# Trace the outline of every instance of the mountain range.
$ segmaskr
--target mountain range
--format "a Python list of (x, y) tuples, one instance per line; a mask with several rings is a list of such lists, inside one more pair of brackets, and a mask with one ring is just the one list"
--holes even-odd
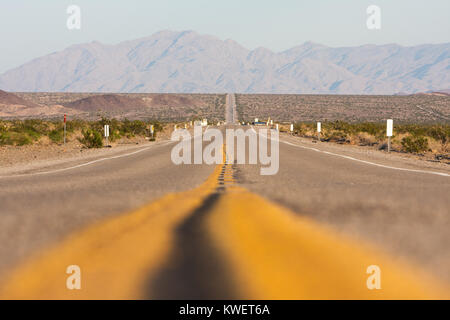
[(265, 48), (249, 50), (232, 40), (223, 41), (215, 37), (190, 31), (177, 32), (171, 31), (162, 31), (148, 37), (110, 45), (94, 42), (70, 46), (64, 50), (38, 58), (0, 75), (0, 89), (9, 91), (72, 92), (127, 92), (220, 93), (227, 92), (250, 93), (345, 94), (381, 94), (412, 93), (450, 89), (450, 43), (438, 44), (428, 44), (406, 47), (395, 44), (334, 48), (311, 42), (277, 53)]

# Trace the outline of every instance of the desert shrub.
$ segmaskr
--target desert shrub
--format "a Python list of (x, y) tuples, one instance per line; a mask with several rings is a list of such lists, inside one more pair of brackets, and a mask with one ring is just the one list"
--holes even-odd
[(356, 132), (362, 132), (367, 133), (373, 136), (379, 136), (380, 134), (384, 134), (386, 130), (384, 124), (371, 122), (366, 122), (364, 123), (354, 124), (355, 129), (353, 130)]
[(0, 145), (11, 145), (13, 144), (9, 133), (4, 131), (0, 131)]
[(164, 127), (164, 125), (158, 121), (152, 120), (154, 121), (149, 121), (149, 124), (154, 126), (154, 130), (156, 132), (154, 133), (159, 132), (163, 131)]
[(54, 129), (49, 132), (48, 136), (51, 141), (55, 143), (62, 143), (64, 139), (64, 133), (63, 129)]
[(90, 125), (87, 121), (83, 120), (76, 119), (68, 121), (67, 121), (66, 125), (66, 129), (68, 133), (72, 133), (76, 131), (86, 129), (90, 127)]
[(78, 139), (85, 147), (90, 148), (101, 148), (103, 145), (103, 141), (102, 136), (98, 131), (88, 128), (90, 129), (83, 129), (82, 132), (83, 137)]
[(149, 132), (150, 125), (154, 125), (154, 137), (156, 137), (157, 133), (163, 130), (164, 128), (163, 124), (158, 121), (152, 120), (145, 121), (137, 120), (131, 121), (127, 119), (120, 121), (116, 119), (111, 119), (103, 118), (94, 124), (94, 128), (98, 129), (99, 131), (103, 130), (104, 125), (110, 125), (110, 140), (114, 141), (123, 137), (131, 138), (137, 136), (146, 136), (150, 135), (150, 130)]
[(429, 128), (430, 127), (426, 125), (414, 124), (399, 124), (401, 125), (396, 125), (395, 129), (397, 133), (404, 134), (410, 134), (415, 137), (426, 136)]
[(323, 137), (324, 141), (333, 142), (342, 142), (347, 141), (347, 134), (341, 131), (332, 131), (326, 130), (328, 131), (323, 132)]
[(361, 131), (363, 132), (359, 132), (355, 135), (351, 137), (351, 140), (363, 146), (372, 146), (378, 143), (377, 139), (374, 135)]
[(147, 125), (145, 122), (139, 120), (131, 121), (127, 119), (125, 119), (121, 124), (120, 130), (122, 134), (128, 137), (133, 137), (137, 135), (146, 135)]
[(409, 137), (404, 137), (401, 142), (403, 150), (407, 152), (414, 153), (422, 153), (428, 151), (429, 148), (428, 143), (428, 139), (424, 137), (418, 136), (420, 137), (414, 136), (407, 136)]
[(12, 145), (21, 146), (30, 144), (33, 142), (33, 138), (28, 135), (27, 133), (21, 132), (3, 132), (1, 133), (0, 134), (0, 145)]
[(110, 126), (110, 132), (109, 141), (113, 142), (121, 138), (123, 134), (122, 133), (120, 129), (121, 123), (119, 120), (115, 119), (110, 119), (103, 117), (102, 119), (92, 124), (93, 129), (103, 133), (104, 128), (105, 124)]
[(301, 123), (295, 123), (294, 126), (294, 132), (302, 136), (306, 134), (306, 127)]
[(48, 122), (41, 120), (25, 120), (23, 121), (15, 120), (11, 122), (11, 126), (7, 130), (10, 134), (9, 144), (19, 145), (23, 145), (30, 144), (34, 141), (37, 141), (42, 135), (47, 135), (49, 126)]
[(432, 138), (440, 143), (443, 149), (447, 149), (446, 148), (447, 145), (450, 140), (450, 126), (445, 126), (447, 127), (441, 126), (432, 126), (428, 131), (428, 135)]
[(306, 136), (312, 132), (315, 132), (315, 124), (313, 123), (308, 123), (310, 122), (305, 123), (301, 122), (298, 122), (294, 124), (294, 132), (301, 136)]
[(340, 132), (343, 134), (348, 134), (354, 132), (354, 129), (351, 124), (347, 123), (343, 121), (338, 120), (336, 121), (323, 123), (322, 126), (323, 129), (327, 130)]
[(13, 139), (14, 143), (16, 146), (20, 146), (32, 144), (35, 139), (36, 141), (36, 137), (30, 137), (28, 134), (24, 133), (16, 133), (14, 134), (13, 135)]
[(9, 131), (12, 131), (20, 133), (25, 133), (27, 134), (32, 138), (36, 140), (41, 136), (47, 134), (49, 130), (49, 123), (42, 120), (38, 120), (32, 119), (34, 120), (14, 121), (13, 120), (12, 126)]

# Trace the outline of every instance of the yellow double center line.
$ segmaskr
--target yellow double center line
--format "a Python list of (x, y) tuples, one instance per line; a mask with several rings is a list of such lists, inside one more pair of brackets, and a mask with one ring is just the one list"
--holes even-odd
[[(288, 299), (396, 299), (449, 298), (448, 292), (435, 284), (434, 280), (406, 264), (393, 263), (392, 259), (368, 245), (360, 244), (310, 220), (279, 206), (235, 185), (233, 165), (226, 163), (216, 167), (213, 173), (202, 186), (190, 191), (168, 195), (157, 201), (140, 209), (89, 227), (68, 237), (65, 241), (18, 267), (5, 281), (0, 292), (1, 299), (104, 299), (195, 298)], [(81, 268), (82, 290), (68, 290), (66, 268), (71, 265), (77, 265)], [(366, 285), (368, 275), (366, 271), (371, 264), (381, 268), (381, 290), (369, 290)], [(225, 285), (232, 289), (225, 292)]]

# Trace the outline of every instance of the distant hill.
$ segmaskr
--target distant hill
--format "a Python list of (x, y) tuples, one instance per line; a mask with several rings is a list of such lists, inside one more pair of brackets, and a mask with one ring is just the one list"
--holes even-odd
[(182, 106), (194, 106), (199, 104), (203, 104), (203, 102), (199, 101), (196, 99), (190, 97), (176, 96), (169, 94), (156, 94), (158, 95), (153, 95), (149, 103), (153, 106), (171, 106), (175, 107)]
[(333, 48), (310, 42), (279, 53), (263, 48), (248, 50), (232, 40), (223, 41), (217, 38), (188, 31), (181, 32), (163, 31), (144, 38), (123, 42), (116, 45), (107, 45), (97, 42), (71, 46), (64, 50), (38, 58), (0, 75), (0, 88), (11, 91), (125, 93), (196, 93), (224, 93), (228, 92), (249, 93), (349, 94), (394, 94), (399, 92), (410, 94), (450, 88), (450, 43), (438, 44), (428, 44), (406, 47), (395, 44)]
[[(415, 94), (417, 95), (423, 95), (440, 96), (450, 96), (450, 89), (446, 90), (442, 90), (434, 91), (421, 92)], [(399, 95), (401, 95), (400, 93)]]
[(106, 94), (104, 95), (97, 95), (89, 97), (74, 101), (70, 103), (65, 104), (65, 106), (73, 109), (82, 111), (91, 112), (101, 111), (108, 112), (123, 112), (133, 110), (142, 110), (147, 107), (145, 102), (140, 98), (135, 98), (123, 96), (112, 94)]
[(26, 100), (12, 93), (7, 92), (2, 90), (0, 90), (0, 105), (11, 105), (22, 106), (26, 107), (33, 108), (39, 107), (39, 105), (32, 102)]
[(450, 89), (446, 89), (444, 90), (440, 90), (437, 92), (441, 93), (444, 93), (448, 95), (450, 95)]
[(64, 106), (58, 105), (46, 106), (48, 105), (40, 105), (28, 100), (22, 98), (12, 93), (7, 92), (0, 90), (0, 118), (46, 118), (60, 116), (69, 113), (73, 115), (81, 114), (78, 111), (66, 108)]

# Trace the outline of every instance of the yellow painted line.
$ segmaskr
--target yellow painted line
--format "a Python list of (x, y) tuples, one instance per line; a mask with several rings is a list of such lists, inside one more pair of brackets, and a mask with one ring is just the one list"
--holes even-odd
[[(134, 212), (107, 220), (72, 235), (61, 244), (32, 259), (14, 271), (0, 290), (0, 299), (130, 299), (149, 298), (144, 295), (150, 278), (156, 274), (173, 249), (174, 229), (194, 210), (201, 205), (204, 200), (217, 186), (217, 179), (220, 173), (221, 166), (216, 166), (214, 172), (203, 185), (193, 190), (176, 194), (170, 194), (157, 201)], [(65, 271), (69, 265), (78, 265), (81, 269), (82, 290), (67, 290), (66, 283), (68, 276)]]
[[(233, 187), (218, 200), (206, 222), (209, 233), (217, 248), (229, 263), (228, 267), (234, 276), (234, 286), (239, 289), (240, 298), (251, 299), (412, 299), (449, 298), (448, 292), (440, 288), (427, 276), (405, 264), (393, 263), (391, 258), (366, 245), (360, 244), (312, 221), (295, 214), (239, 187)], [(381, 269), (381, 290), (369, 290), (366, 283), (369, 276), (366, 271), (370, 265), (378, 265)]]

